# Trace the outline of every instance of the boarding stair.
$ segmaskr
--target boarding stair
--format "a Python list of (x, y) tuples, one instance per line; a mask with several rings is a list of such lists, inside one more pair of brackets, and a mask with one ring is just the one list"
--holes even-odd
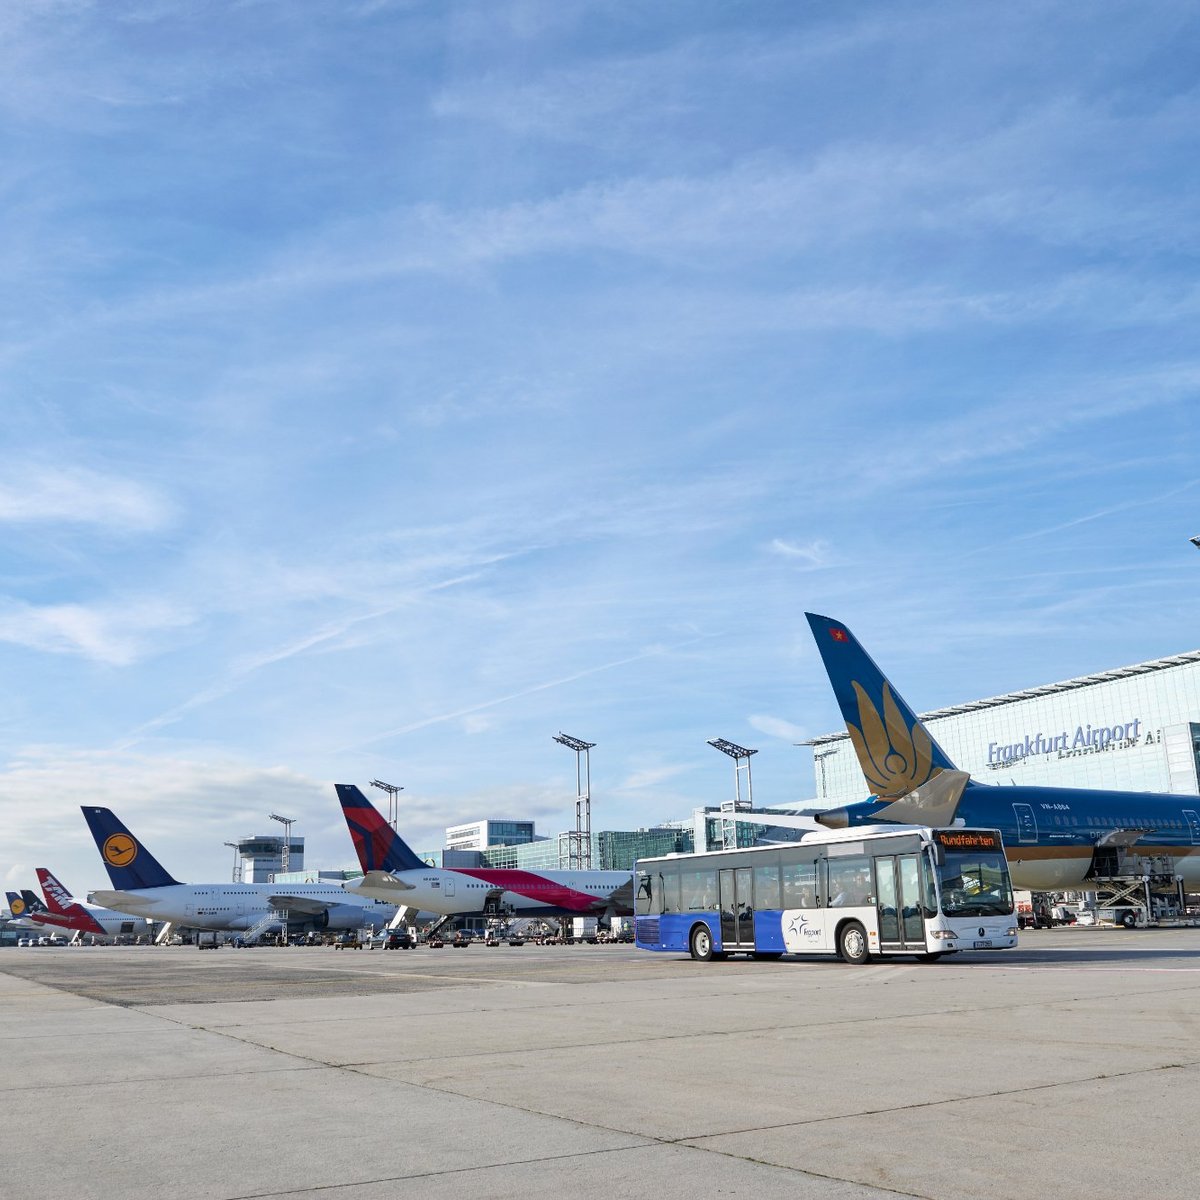
[(277, 910), (271, 910), (240, 937), (246, 945), (256, 944), (264, 934), (276, 927), (286, 928), (286, 923), (282, 914)]

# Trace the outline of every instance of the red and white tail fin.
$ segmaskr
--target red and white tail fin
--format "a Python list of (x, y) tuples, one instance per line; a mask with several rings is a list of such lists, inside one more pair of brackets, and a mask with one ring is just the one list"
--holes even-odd
[(36, 873), (50, 913), (61, 915), (72, 914), (79, 906), (75, 899), (61, 883), (47, 868), (38, 867)]

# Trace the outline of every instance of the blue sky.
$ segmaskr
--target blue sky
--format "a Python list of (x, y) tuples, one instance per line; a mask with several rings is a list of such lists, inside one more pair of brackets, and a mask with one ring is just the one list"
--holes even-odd
[(703, 743), (717, 735), (754, 747), (755, 800), (800, 803), (813, 794), (811, 754), (792, 743), (840, 725), (802, 614), (811, 608), (849, 623), (917, 709), (938, 706), (1198, 647), (1200, 360), (1196, 346), (1200, 124), (1192, 4), (527, 3), (45, 3), (0, 9), (0, 259), (6, 284), (0, 316), (0, 667), (0, 875), (27, 886), (44, 864), (79, 892), (104, 880), (77, 805), (111, 805), (181, 878), (226, 878), (229, 839), (270, 828), (269, 811), (296, 816), (314, 867), (352, 860), (331, 784), (381, 778), (404, 786), (401, 829), (418, 847), (439, 844), (444, 825), (481, 816), (533, 816), (548, 834), (572, 820), (575, 761), (550, 739), (560, 730), (591, 741), (595, 826), (636, 828), (728, 798), (732, 765)]

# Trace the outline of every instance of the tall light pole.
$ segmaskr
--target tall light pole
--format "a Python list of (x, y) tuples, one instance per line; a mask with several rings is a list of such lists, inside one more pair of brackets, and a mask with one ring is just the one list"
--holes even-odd
[(270, 813), (269, 818), (282, 824), (286, 827), (280, 861), (280, 872), (285, 873), (289, 870), (290, 860), (291, 826), (295, 823), (294, 819), (285, 817), (275, 813)]
[(398, 795), (405, 788), (387, 783), (380, 780), (372, 780), (369, 785), (387, 792), (389, 799), (389, 808), (388, 823), (396, 832), (398, 821)]
[(239, 843), (226, 841), (223, 845), (233, 848), (234, 852), (233, 866), (231, 878), (233, 883), (241, 883), (241, 860), (239, 852)]
[[(590, 749), (597, 745), (559, 732), (552, 740), (575, 751), (577, 771), (576, 817), (575, 830), (567, 835), (568, 839), (567, 868), (589, 870), (592, 864), (591, 812), (590, 801)], [(560, 839), (560, 867), (562, 863), (561, 837)]]
[(831, 756), (837, 753), (837, 747), (818, 752), (814, 751), (813, 760), (818, 764), (820, 771), (820, 795), (822, 799), (828, 798), (825, 760)]
[[(750, 758), (758, 750), (746, 748), (722, 738), (711, 738), (706, 742), (735, 761), (735, 799), (731, 802), (725, 802), (721, 804), (722, 822), (722, 849), (737, 849), (737, 812), (751, 810), (753, 806)], [(746, 799), (742, 800), (741, 785), (741, 774), (744, 769), (746, 776)]]

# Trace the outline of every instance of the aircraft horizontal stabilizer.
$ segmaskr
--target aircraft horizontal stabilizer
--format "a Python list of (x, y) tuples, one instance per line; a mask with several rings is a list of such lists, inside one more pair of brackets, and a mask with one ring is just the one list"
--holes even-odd
[(896, 800), (876, 814), (879, 820), (936, 827), (952, 825), (964, 790), (970, 779), (968, 771), (942, 770), (924, 784)]
[(405, 882), (388, 872), (384, 871), (366, 871), (360, 879), (351, 882), (358, 886), (364, 886), (370, 888), (381, 888), (394, 891), (409, 891), (414, 890), (414, 885)]

